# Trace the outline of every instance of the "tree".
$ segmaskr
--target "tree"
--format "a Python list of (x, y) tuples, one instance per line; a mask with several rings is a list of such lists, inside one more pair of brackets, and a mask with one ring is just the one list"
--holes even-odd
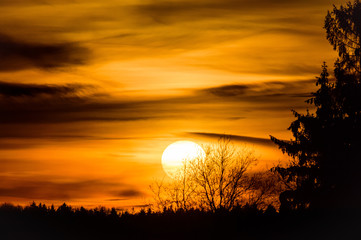
[(267, 207), (269, 202), (264, 201), (274, 195), (274, 181), (269, 174), (259, 173), (250, 174), (249, 170), (257, 163), (257, 159), (251, 150), (245, 147), (241, 148), (233, 146), (230, 138), (226, 137), (221, 137), (216, 144), (203, 146), (205, 155), (192, 161), (185, 161), (183, 167), (170, 182), (160, 181), (154, 182), (151, 186), (156, 206), (159, 210), (164, 209), (181, 210), (199, 209), (208, 211), (231, 210), (236, 206), (241, 206), (246, 204)]
[(255, 206), (259, 209), (264, 210), (271, 209), (280, 208), (279, 197), (280, 193), (284, 191), (284, 185), (282, 181), (280, 181), (278, 176), (268, 169), (267, 171), (259, 171), (252, 174), (249, 179), (250, 189), (243, 197), (245, 199), (245, 203), (251, 206)]
[(201, 205), (208, 210), (215, 211), (218, 209), (231, 210), (235, 205), (239, 204), (242, 197), (251, 187), (247, 178), (246, 172), (252, 165), (256, 163), (256, 159), (251, 151), (244, 149), (241, 151), (233, 146), (230, 139), (225, 137), (219, 139), (218, 143), (215, 145), (209, 145), (204, 147), (205, 153), (206, 153), (204, 158), (199, 158), (192, 162), (191, 169), (191, 177), (197, 186), (196, 191), (197, 195), (201, 198)]
[(155, 181), (150, 185), (150, 189), (153, 193), (153, 197), (156, 209), (161, 210), (167, 209), (174, 210), (182, 209), (183, 210), (189, 210), (197, 206), (195, 198), (196, 198), (195, 191), (196, 187), (193, 180), (192, 182), (191, 175), (189, 169), (187, 165), (187, 161), (184, 161), (183, 168), (171, 176), (173, 177), (171, 181), (166, 181), (163, 179), (160, 181)]
[(360, 43), (361, 31), (361, 3), (357, 0), (354, 3), (348, 2), (345, 7), (341, 5), (340, 8), (334, 7), (333, 11), (328, 13), (326, 17), (324, 26), (326, 30), (328, 40), (333, 46), (334, 50), (337, 50), (339, 55), (339, 59), (337, 62), (341, 68), (351, 72), (361, 74), (361, 64), (361, 47)]
[(361, 92), (360, 69), (361, 5), (357, 0), (354, 4), (348, 3), (345, 7), (335, 8), (326, 15), (325, 26), (328, 40), (339, 53), (339, 58), (336, 62), (334, 72), (335, 80), (330, 81), (326, 63), (322, 67), (322, 74), (317, 78), (316, 85), (320, 88), (312, 94), (312, 98), (305, 102), (315, 107), (315, 112), (303, 114), (293, 111), (296, 120), (292, 122), (289, 128), (295, 139), (288, 141), (283, 141), (271, 136), (271, 140), (276, 143), (283, 152), (288, 154), (293, 159), (286, 167), (278, 166), (273, 169), (278, 173), (290, 188), (280, 195), (281, 209), (296, 209), (313, 208), (318, 209), (353, 208), (361, 206), (361, 179), (360, 175), (361, 167)]

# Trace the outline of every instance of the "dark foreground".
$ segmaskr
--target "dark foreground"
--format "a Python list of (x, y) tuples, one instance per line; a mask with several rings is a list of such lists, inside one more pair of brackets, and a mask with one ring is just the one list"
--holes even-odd
[(221, 212), (213, 213), (198, 211), (165, 211), (161, 213), (155, 213), (148, 210), (133, 214), (125, 212), (120, 214), (113, 210), (102, 208), (87, 210), (83, 208), (77, 209), (64, 205), (56, 209), (42, 205), (33, 204), (27, 207), (18, 207), (7, 204), (3, 204), (0, 208), (0, 239), (4, 240), (11, 239), (111, 239), (243, 239), (247, 240), (260, 239), (315, 239), (319, 240), (328, 239), (361, 239), (361, 224), (360, 215), (355, 213), (332, 213), (324, 214), (312, 212), (298, 212), (278, 214), (271, 207), (266, 211), (260, 211), (251, 207), (241, 207), (229, 212)]

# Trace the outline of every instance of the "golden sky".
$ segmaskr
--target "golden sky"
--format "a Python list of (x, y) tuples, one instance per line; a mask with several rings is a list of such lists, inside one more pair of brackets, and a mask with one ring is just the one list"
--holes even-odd
[(222, 134), (234, 135), (235, 142), (253, 146), (260, 160), (259, 167), (269, 167), (285, 158), (268, 139), (270, 135), (286, 139), (290, 138), (287, 128), (293, 119), (291, 109), (305, 111), (307, 106), (304, 102), (314, 88), (315, 77), (319, 75), (323, 60), (332, 67), (336, 56), (326, 39), (323, 24), (328, 9), (346, 1), (310, 0), (138, 0), (0, 0), (0, 200), (22, 204), (34, 201), (59, 204), (65, 201), (74, 205), (95, 206), (99, 205), (128, 207), (146, 204), (149, 194), (148, 186), (152, 180), (165, 176), (161, 166), (161, 155), (166, 146), (177, 140), (189, 140), (202, 144), (214, 141)]

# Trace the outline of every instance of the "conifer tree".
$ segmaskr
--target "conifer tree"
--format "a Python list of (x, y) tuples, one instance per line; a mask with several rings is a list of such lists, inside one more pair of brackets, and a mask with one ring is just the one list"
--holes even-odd
[(293, 160), (285, 167), (280, 166), (273, 168), (291, 188), (280, 195), (281, 209), (293, 209), (312, 208), (316, 209), (361, 208), (361, 100), (360, 57), (361, 15), (361, 4), (358, 0), (353, 3), (348, 3), (340, 8), (334, 7), (333, 11), (328, 13), (325, 20), (325, 27), (328, 40), (339, 53), (339, 57), (335, 63), (334, 73), (335, 79), (330, 81), (326, 63), (322, 67), (322, 72), (316, 82), (318, 89), (307, 102), (315, 107), (315, 112), (303, 114), (293, 111), (296, 120), (292, 122), (289, 128), (295, 139), (288, 141), (283, 141), (271, 136), (271, 140), (276, 143), (283, 152), (288, 154)]

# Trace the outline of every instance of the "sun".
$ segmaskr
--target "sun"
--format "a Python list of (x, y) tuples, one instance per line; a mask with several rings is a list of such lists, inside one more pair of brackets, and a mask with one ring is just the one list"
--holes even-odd
[(162, 166), (165, 172), (169, 177), (174, 178), (175, 174), (183, 167), (185, 162), (191, 161), (197, 158), (205, 156), (204, 150), (197, 144), (191, 141), (178, 141), (169, 145), (164, 151), (162, 157)]

